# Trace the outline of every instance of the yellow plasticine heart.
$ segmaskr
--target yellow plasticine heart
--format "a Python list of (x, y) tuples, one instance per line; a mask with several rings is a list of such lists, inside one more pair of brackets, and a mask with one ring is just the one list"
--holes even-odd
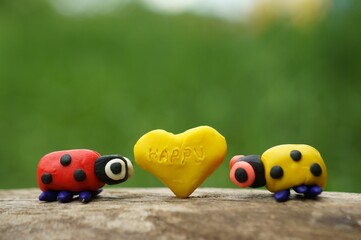
[(227, 147), (225, 138), (218, 132), (214, 129), (208, 126), (200, 126), (176, 135), (162, 130), (154, 130), (142, 136), (137, 142), (134, 147), (135, 162), (141, 167), (154, 175), (169, 188), (170, 188), (175, 195), (180, 198), (186, 198), (222, 163), (226, 155)]

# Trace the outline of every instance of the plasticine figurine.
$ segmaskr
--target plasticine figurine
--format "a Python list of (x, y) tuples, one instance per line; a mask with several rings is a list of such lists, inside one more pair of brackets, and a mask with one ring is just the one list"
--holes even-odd
[(179, 198), (187, 198), (195, 189), (199, 187), (206, 178), (213, 173), (216, 168), (222, 163), (226, 155), (227, 147), (225, 138), (215, 129), (208, 126), (202, 126), (193, 128), (179, 134), (174, 134), (160, 129), (149, 132), (142, 136), (137, 142), (134, 147), (134, 152), (135, 162), (141, 167), (155, 176), (165, 185)]
[(89, 202), (93, 197), (101, 192), (103, 187), (106, 183), (111, 185), (123, 182), (132, 176), (133, 172), (133, 166), (130, 160), (124, 157), (117, 155), (112, 155), (100, 156), (100, 154), (92, 150), (81, 149), (77, 150), (68, 150), (53, 152), (46, 155), (40, 160), (37, 170), (37, 179), (39, 187), (43, 192), (39, 195), (39, 200), (48, 202), (57, 200), (63, 203), (70, 202), (74, 195), (79, 195), (79, 199), (84, 203)]
[(274, 193), (274, 198), (280, 202), (288, 201), (290, 194), (290, 188), (293, 188), (295, 192), (302, 194), (306, 197), (315, 197), (319, 195), (325, 187), (327, 179), (327, 170), (324, 162), (319, 152), (314, 148), (308, 145), (298, 144), (287, 144), (273, 147), (264, 152), (261, 157), (257, 155), (252, 155), (248, 156), (238, 155), (233, 157), (230, 162), (230, 178), (234, 183), (240, 187), (253, 187), (253, 188), (265, 186), (270, 191)]

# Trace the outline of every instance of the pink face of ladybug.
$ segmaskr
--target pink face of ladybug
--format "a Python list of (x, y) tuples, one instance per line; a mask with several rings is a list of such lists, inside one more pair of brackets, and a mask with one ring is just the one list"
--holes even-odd
[(261, 161), (260, 156), (256, 155), (242, 156), (244, 155), (236, 155), (231, 159), (230, 164), (230, 179), (238, 186), (243, 188), (247, 187), (251, 187), (255, 188), (258, 187), (265, 186), (266, 182), (265, 183), (264, 168), (263, 164)]
[(117, 155), (109, 155), (105, 156), (102, 156), (97, 159), (94, 166), (94, 171), (97, 178), (107, 184), (111, 185), (121, 183), (125, 181), (132, 176), (134, 171), (133, 166), (130, 160), (125, 157)]

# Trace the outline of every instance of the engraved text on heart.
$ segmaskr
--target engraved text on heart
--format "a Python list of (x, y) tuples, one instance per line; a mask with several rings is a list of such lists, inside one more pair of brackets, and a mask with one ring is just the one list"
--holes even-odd
[(201, 164), (202, 162), (205, 158), (205, 153), (203, 147), (203, 146), (190, 147), (186, 146), (186, 147), (179, 148), (181, 147), (165, 148), (161, 149), (155, 148), (149, 148), (148, 157), (148, 161), (156, 162), (161, 163), (172, 165), (184, 165), (188, 163), (186, 162), (193, 161), (197, 164)]

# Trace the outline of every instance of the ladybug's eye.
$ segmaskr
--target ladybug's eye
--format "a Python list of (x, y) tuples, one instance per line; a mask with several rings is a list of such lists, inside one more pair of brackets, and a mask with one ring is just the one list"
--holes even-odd
[(120, 183), (125, 181), (130, 177), (132, 176), (133, 172), (133, 166), (130, 160), (124, 157), (116, 155), (107, 155), (109, 156), (105, 156), (99, 157), (96, 161), (95, 166), (94, 168), (96, 176), (102, 181), (108, 184), (115, 184)]
[(126, 166), (124, 161), (120, 159), (113, 159), (106, 164), (105, 168), (105, 172), (108, 177), (114, 180), (119, 180), (123, 179), (126, 175)]

